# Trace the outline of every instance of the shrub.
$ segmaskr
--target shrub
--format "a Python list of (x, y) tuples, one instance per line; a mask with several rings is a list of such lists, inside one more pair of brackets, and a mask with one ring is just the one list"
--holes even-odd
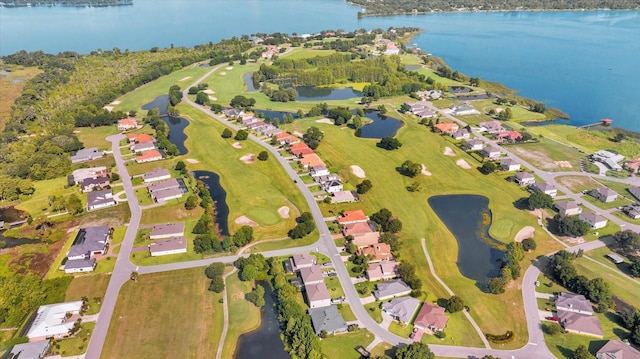
[(229, 128), (225, 128), (222, 133), (221, 136), (223, 138), (231, 138), (233, 135), (233, 133)]
[(515, 334), (511, 331), (508, 331), (504, 334), (499, 335), (489, 334), (485, 334), (485, 336), (490, 342), (499, 344), (512, 342), (515, 338)]
[(258, 160), (263, 161), (267, 161), (269, 157), (269, 153), (266, 151), (261, 151), (258, 156), (257, 155)]

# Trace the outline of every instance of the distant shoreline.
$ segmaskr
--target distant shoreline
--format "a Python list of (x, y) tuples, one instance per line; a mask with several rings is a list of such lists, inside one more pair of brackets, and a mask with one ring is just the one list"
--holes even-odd
[(15, 1), (10, 3), (8, 2), (0, 2), (0, 8), (6, 8), (8, 9), (13, 8), (36, 7), (75, 7), (79, 8), (92, 7), (101, 7), (124, 6), (128, 6), (133, 5), (133, 0), (121, 0), (93, 1), (89, 0), (79, 1), (71, 1), (67, 0), (65, 1), (43, 0), (33, 0), (29, 1)]
[[(375, 17), (407, 16), (420, 15), (445, 14), (454, 14), (461, 13), (465, 14), (472, 13), (514, 13), (519, 12), (524, 13), (549, 12), (592, 12), (605, 11), (626, 12), (624, 11), (632, 12), (636, 12), (640, 11), (640, 8), (628, 9), (615, 9), (605, 8), (583, 9), (504, 9), (482, 10), (475, 9), (453, 10), (442, 10), (420, 11), (381, 13), (371, 13), (366, 11), (366, 8), (363, 8), (364, 12), (359, 10), (357, 14), (358, 18)], [(361, 7), (361, 5), (347, 1), (351, 5)]]

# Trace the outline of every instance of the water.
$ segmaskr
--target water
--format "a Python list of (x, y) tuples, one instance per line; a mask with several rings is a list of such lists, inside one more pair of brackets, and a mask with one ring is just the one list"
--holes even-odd
[[(159, 2), (150, 0), (135, 0), (133, 6), (97, 8), (50, 7), (0, 8), (0, 54), (9, 54), (21, 49), (53, 52), (71, 50), (86, 53), (99, 48), (108, 49), (115, 47), (133, 50), (148, 49), (152, 47), (187, 46), (258, 32), (312, 33), (325, 29), (381, 28), (408, 26), (423, 28), (423, 32), (412, 40), (419, 48), (443, 59), (453, 68), (471, 76), (503, 83), (523, 96), (545, 102), (548, 106), (559, 108), (571, 116), (570, 124), (581, 125), (595, 122), (604, 117), (614, 119), (614, 126), (640, 131), (640, 102), (636, 98), (640, 88), (640, 72), (636, 64), (640, 56), (640, 11), (454, 13), (357, 19), (358, 8), (339, 0), (219, 0), (214, 3), (202, 0), (167, 0)], [(193, 31), (193, 24), (198, 24), (198, 31)], [(273, 21), (284, 18), (288, 21)]]
[(308, 86), (296, 87), (297, 99), (299, 101), (317, 101), (340, 100), (355, 98), (362, 98), (362, 92), (357, 91), (350, 87), (344, 88), (323, 88)]
[(210, 171), (194, 171), (193, 174), (196, 179), (204, 182), (208, 187), (214, 203), (216, 213), (215, 222), (222, 236), (230, 236), (228, 222), (229, 209), (226, 200), (226, 192), (220, 184), (219, 176), (215, 173)]
[(163, 118), (164, 122), (168, 125), (169, 129), (169, 140), (179, 149), (180, 155), (184, 155), (188, 153), (185, 143), (187, 136), (184, 132), (184, 130), (189, 124), (188, 120), (180, 117), (175, 117), (165, 116), (161, 118)]
[(363, 138), (380, 138), (388, 136), (393, 137), (403, 125), (402, 121), (394, 118), (383, 115), (378, 111), (366, 110), (365, 113), (365, 117), (373, 121), (357, 130), (356, 136)]
[(279, 323), (277, 319), (277, 312), (272, 294), (272, 291), (269, 284), (264, 282), (257, 282), (265, 287), (265, 306), (261, 308), (261, 324), (256, 330), (240, 335), (238, 342), (236, 351), (234, 355), (234, 359), (257, 359), (261, 358), (280, 359), (289, 359), (290, 357), (284, 350), (284, 345), (280, 338)]
[(444, 195), (429, 198), (428, 203), (456, 239), (458, 243), (458, 259), (457, 264), (460, 271), (465, 277), (481, 282), (491, 277), (497, 277), (500, 273), (499, 261), (502, 257), (503, 252), (491, 246), (478, 235), (481, 233), (492, 242), (487, 232), (488, 227), (482, 227), (482, 212), (488, 210), (489, 199), (478, 195)]
[(248, 72), (244, 74), (243, 75), (243, 80), (246, 86), (247, 87), (246, 92), (254, 92), (258, 90), (254, 85), (253, 79), (252, 78), (253, 72)]
[(147, 111), (158, 108), (159, 112), (160, 117), (161, 116), (165, 116), (168, 114), (167, 110), (169, 102), (169, 95), (161, 95), (157, 97), (153, 100), (153, 101), (142, 106), (141, 109)]
[(273, 119), (278, 118), (281, 124), (285, 115), (289, 115), (293, 116), (294, 119), (297, 119), (297, 114), (295, 113), (281, 111), (265, 110), (252, 110), (257, 114), (255, 115), (262, 114), (264, 119), (265, 118), (269, 117), (267, 118)]

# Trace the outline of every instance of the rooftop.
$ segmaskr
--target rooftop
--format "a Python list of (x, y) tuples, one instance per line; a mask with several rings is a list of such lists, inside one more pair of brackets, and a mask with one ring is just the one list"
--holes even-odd
[(110, 232), (110, 228), (106, 226), (99, 226), (95, 227), (81, 228), (75, 238), (68, 254), (69, 257), (73, 257), (83, 255), (90, 256), (91, 253), (95, 251), (100, 251), (105, 248)]

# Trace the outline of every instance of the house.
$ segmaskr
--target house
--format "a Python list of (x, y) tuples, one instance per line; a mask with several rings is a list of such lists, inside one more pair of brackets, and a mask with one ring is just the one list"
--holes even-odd
[(89, 178), (93, 178), (104, 177), (108, 174), (106, 166), (100, 166), (98, 167), (84, 168), (78, 169), (73, 171), (71, 176), (73, 179), (73, 184), (81, 184), (84, 179)]
[(348, 328), (347, 324), (341, 315), (336, 305), (331, 305), (325, 307), (309, 309), (309, 316), (311, 317), (311, 321), (316, 334), (319, 335), (322, 333), (333, 334), (340, 332), (346, 332)]
[(150, 256), (158, 256), (174, 254), (183, 253), (187, 253), (187, 239), (184, 237), (173, 237), (168, 239), (156, 242), (149, 245)]
[(640, 187), (632, 186), (627, 189), (636, 199), (640, 200)]
[(452, 111), (451, 112), (454, 116), (458, 116), (471, 115), (480, 114), (480, 112), (470, 105), (466, 103), (460, 105), (452, 107)]
[(130, 144), (141, 143), (156, 142), (154, 138), (151, 135), (142, 133), (143, 134), (129, 134), (128, 137)]
[(83, 259), (67, 260), (64, 265), (64, 270), (66, 274), (80, 273), (87, 272), (92, 272), (96, 269), (97, 263), (96, 258), (91, 258), (87, 259)]
[(624, 263), (624, 259), (622, 257), (617, 254), (613, 253), (610, 253), (605, 256), (610, 259), (616, 264), (620, 264)]
[(561, 216), (566, 216), (577, 215), (582, 213), (582, 208), (577, 202), (573, 201), (565, 201), (556, 203), (555, 202), (555, 206)]
[(500, 165), (499, 167), (504, 171), (517, 171), (521, 169), (521, 167), (520, 163), (515, 160), (511, 158), (503, 158), (505, 159), (501, 159)]
[(432, 118), (436, 117), (436, 113), (431, 110), (427, 108), (423, 108), (421, 109), (417, 109), (411, 112), (415, 115), (420, 118)]
[(353, 191), (346, 191), (341, 191), (335, 192), (332, 194), (331, 201), (333, 203), (346, 203), (358, 201), (359, 199), (358, 195)]
[(263, 129), (260, 131), (259, 132), (261, 135), (269, 137), (277, 134), (283, 132), (280, 129), (272, 125), (270, 125), (270, 127)]
[(234, 108), (229, 108), (231, 109), (226, 109), (222, 110), (222, 115), (224, 115), (226, 117), (235, 117), (244, 114), (244, 111)]
[(513, 143), (519, 140), (523, 140), (523, 136), (520, 132), (516, 131), (502, 131), (497, 133), (498, 140), (499, 139), (508, 142)]
[(92, 258), (98, 255), (105, 255), (111, 235), (111, 229), (106, 226), (97, 226), (93, 227), (81, 228), (78, 232), (67, 254), (67, 258), (70, 260), (81, 259), (87, 259)]
[(393, 260), (377, 263), (371, 264), (368, 269), (365, 273), (365, 275), (369, 281), (386, 280), (391, 279), (397, 277), (397, 273), (398, 263)]
[(310, 149), (306, 143), (302, 142), (298, 142), (290, 144), (289, 149), (290, 153), (295, 156), (299, 157), (307, 153), (302, 153), (302, 152), (307, 150), (311, 150), (311, 154), (314, 151)]
[(171, 179), (164, 180), (149, 184), (146, 187), (149, 193), (153, 193), (162, 191), (164, 190), (176, 188), (180, 188), (183, 183), (180, 183), (177, 178), (169, 178)]
[(149, 235), (149, 239), (161, 239), (175, 237), (179, 237), (184, 236), (185, 227), (185, 223), (181, 222), (177, 222), (175, 223), (170, 223), (154, 225), (153, 226)]
[(466, 140), (470, 139), (471, 134), (470, 133), (467, 129), (461, 129), (456, 131), (451, 134), (452, 138), (456, 140)]
[(275, 135), (275, 137), (276, 141), (281, 145), (289, 144), (290, 145), (296, 144), (301, 142), (301, 140), (297, 137), (285, 132), (281, 132)]
[(612, 170), (618, 171), (622, 170), (622, 166), (618, 163), (624, 161), (625, 157), (619, 154), (604, 150), (600, 150), (591, 155), (591, 160), (596, 161), (603, 163)]
[(558, 322), (563, 326), (565, 330), (576, 334), (587, 335), (599, 338), (603, 338), (604, 334), (598, 318), (597, 316), (581, 314), (571, 311), (561, 310), (557, 310)]
[(249, 123), (258, 121), (258, 120), (253, 113), (247, 113), (241, 112), (241, 113), (237, 115), (237, 116), (242, 124), (246, 126)]
[(420, 301), (418, 299), (411, 297), (400, 297), (392, 300), (388, 302), (382, 303), (381, 309), (388, 314), (394, 319), (404, 324), (408, 324), (411, 320), (414, 314), (420, 305)]
[(443, 96), (443, 92), (440, 90), (426, 90), (424, 91), (418, 91), (417, 90), (416, 95), (422, 99), (439, 99)]
[(490, 121), (482, 122), (478, 124), (478, 128), (480, 132), (486, 132), (490, 134), (496, 134), (505, 130), (501, 122), (496, 120), (494, 120)]
[(559, 310), (569, 311), (581, 314), (589, 315), (593, 315), (593, 310), (590, 301), (588, 300), (582, 295), (571, 293), (560, 293), (556, 298), (556, 308)]
[(324, 166), (325, 164), (322, 160), (318, 155), (314, 153), (309, 153), (311, 154), (306, 154), (302, 155), (302, 157), (299, 161), (303, 168), (308, 168), (318, 166)]
[(495, 147), (490, 145), (485, 145), (480, 152), (481, 157), (483, 157), (483, 159), (496, 160), (500, 158), (501, 157), (501, 153), (499, 149)]
[(14, 345), (9, 354), (8, 359), (40, 359), (44, 358), (49, 348), (50, 344), (51, 343), (48, 340), (35, 342), (18, 344)]
[(535, 191), (543, 193), (548, 195), (554, 198), (557, 194), (557, 190), (556, 186), (550, 183), (546, 182), (537, 182), (533, 184), (532, 189)]
[(331, 305), (331, 297), (327, 288), (324, 282), (309, 285), (305, 285), (305, 294), (308, 304), (310, 308), (315, 308), (326, 307)]
[(326, 166), (322, 165), (318, 165), (320, 166), (315, 166), (310, 168), (310, 173), (311, 177), (317, 178), (317, 177), (330, 175), (330, 173)]
[(380, 282), (376, 284), (376, 288), (373, 292), (373, 294), (377, 300), (385, 300), (387, 299), (410, 294), (412, 290), (406, 283), (399, 279), (392, 280)]
[(436, 123), (438, 124), (433, 125), (437, 132), (441, 133), (450, 134), (450, 135), (454, 133), (459, 130), (459, 128), (458, 124), (454, 123)]
[(252, 122), (246, 125), (247, 128), (253, 130), (258, 130), (263, 127), (267, 125), (265, 122), (261, 121), (254, 121), (256, 122)]
[(142, 153), (147, 151), (156, 150), (157, 150), (157, 148), (155, 142), (143, 142), (141, 143), (136, 143), (130, 146), (131, 151), (135, 153)]
[(293, 269), (295, 270), (299, 270), (303, 268), (307, 268), (315, 265), (316, 263), (316, 257), (313, 255), (307, 253), (303, 253), (301, 254), (297, 254), (293, 255), (292, 259)]
[(71, 156), (71, 164), (83, 162), (101, 158), (104, 156), (104, 153), (100, 151), (95, 147), (90, 148), (78, 150), (75, 154)]
[(321, 184), (331, 181), (340, 180), (340, 178), (337, 174), (331, 173), (327, 175), (323, 175), (315, 177), (314, 176), (314, 181)]
[(640, 217), (640, 203), (632, 203), (632, 204), (625, 206), (624, 205), (620, 210), (628, 216), (633, 219), (639, 219)]
[(370, 232), (362, 234), (354, 235), (351, 242), (359, 248), (364, 248), (376, 245), (379, 243), (380, 236), (380, 232)]
[(344, 211), (341, 217), (339, 218), (338, 219), (338, 223), (342, 225), (352, 224), (360, 222), (366, 222), (370, 219), (369, 218), (362, 210), (352, 210), (348, 211)]
[(143, 163), (155, 161), (164, 159), (163, 158), (163, 156), (161, 152), (157, 150), (151, 150), (143, 152), (139, 157), (138, 155), (135, 159), (136, 163)]
[(394, 42), (390, 42), (386, 44), (386, 49), (384, 52), (384, 54), (388, 56), (393, 55), (398, 55), (400, 52), (400, 50)]
[(608, 188), (608, 187), (603, 186), (596, 189), (589, 191), (589, 195), (601, 201), (602, 202), (607, 203), (615, 201), (617, 198), (618, 194), (614, 191)]
[(462, 146), (465, 151), (478, 151), (482, 150), (484, 146), (484, 142), (480, 140), (476, 139), (473, 139), (466, 141)]
[(32, 323), (28, 330), (26, 335), (31, 342), (39, 341), (49, 338), (59, 338), (68, 336), (68, 332), (74, 325), (75, 319), (67, 318), (67, 313), (75, 314), (79, 314), (82, 307), (82, 301), (74, 301), (40, 306)]
[(109, 177), (98, 177), (96, 178), (86, 178), (82, 180), (81, 187), (81, 192), (84, 193), (90, 192), (96, 189), (102, 189), (110, 185)]
[(321, 188), (328, 193), (334, 193), (343, 191), (343, 185), (341, 181), (339, 180), (335, 180), (331, 181), (321, 183)]
[(596, 359), (621, 359), (640, 358), (640, 351), (636, 350), (631, 346), (620, 340), (616, 339), (617, 340), (610, 340), (600, 349), (596, 353)]
[(535, 183), (535, 178), (533, 174), (526, 172), (519, 172), (514, 175), (514, 179), (516, 183), (517, 183), (521, 186), (527, 186), (531, 185)]
[(359, 235), (376, 231), (378, 230), (376, 222), (360, 221), (358, 222), (350, 223), (343, 225), (342, 233), (345, 237), (350, 235), (353, 236)]
[(117, 203), (110, 189), (106, 190), (94, 191), (87, 193), (87, 210), (92, 211), (97, 209), (104, 208), (117, 205)]
[(151, 171), (146, 173), (142, 176), (144, 183), (148, 183), (169, 179), (171, 178), (171, 175), (168, 169), (157, 167)]
[(637, 174), (639, 173), (640, 165), (640, 159), (634, 159), (624, 162), (623, 167), (628, 170), (632, 172), (633, 174)]
[(358, 249), (356, 253), (358, 255), (362, 255), (369, 256), (369, 263), (374, 263), (382, 261), (387, 261), (393, 258), (391, 251), (390, 245), (386, 243), (377, 243), (377, 244)]
[(445, 329), (448, 321), (448, 317), (444, 313), (445, 309), (439, 306), (435, 305), (425, 302), (416, 317), (413, 326), (423, 331), (427, 329), (434, 331), (441, 331)]
[(131, 118), (128, 118), (124, 119), (118, 120), (117, 127), (119, 131), (124, 131), (137, 128), (138, 125), (136, 120)]
[(176, 199), (180, 198), (187, 192), (186, 188), (173, 188), (155, 192), (150, 196), (157, 202), (164, 202), (168, 201), (172, 199)]
[(593, 212), (586, 212), (579, 215), (579, 219), (584, 221), (588, 223), (592, 229), (598, 229), (602, 228), (606, 226), (608, 222), (608, 220)]
[(312, 266), (301, 268), (299, 270), (300, 276), (304, 284), (307, 285), (322, 283), (324, 282), (324, 278), (321, 265), (312, 265)]

